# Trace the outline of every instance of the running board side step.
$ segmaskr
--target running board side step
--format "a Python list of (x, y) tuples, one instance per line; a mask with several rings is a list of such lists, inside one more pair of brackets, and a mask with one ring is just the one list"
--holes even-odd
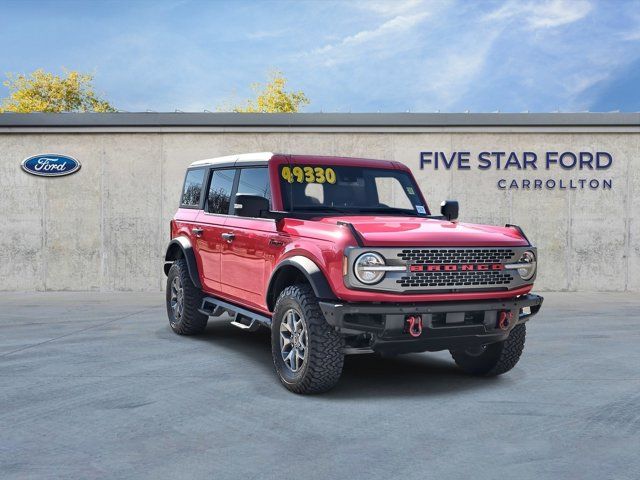
[(258, 329), (260, 325), (266, 326), (267, 328), (271, 328), (271, 318), (254, 312), (225, 301), (212, 297), (204, 297), (199, 313), (209, 316), (219, 316), (225, 313), (229, 313), (231, 315), (235, 315), (235, 319), (230, 323), (233, 325), (244, 330), (250, 331), (254, 331)]
[[(231, 322), (231, 326), (232, 325), (246, 331), (255, 331), (259, 328), (260, 324), (254, 320), (250, 319), (240, 318), (242, 319), (235, 320)], [(243, 321), (247, 321), (249, 323), (242, 323)]]

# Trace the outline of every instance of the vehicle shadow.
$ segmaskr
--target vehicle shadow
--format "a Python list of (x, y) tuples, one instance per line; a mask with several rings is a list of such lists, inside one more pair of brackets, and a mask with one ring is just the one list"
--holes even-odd
[(463, 390), (488, 388), (498, 379), (477, 378), (467, 375), (456, 367), (452, 359), (442, 359), (442, 354), (436, 354), (428, 353), (408, 354), (387, 358), (376, 355), (361, 355), (347, 356), (341, 381), (329, 395), (333, 398), (339, 399), (375, 397), (394, 397), (450, 395)]
[[(440, 354), (423, 353), (383, 357), (374, 354), (358, 355), (350, 355), (346, 357), (341, 380), (335, 388), (321, 397), (325, 399), (355, 399), (373, 397), (393, 397), (449, 395), (458, 391), (473, 389), (493, 388), (497, 382), (503, 382), (507, 379), (493, 378), (477, 378), (467, 375), (456, 367), (453, 360)], [(229, 324), (227, 320), (210, 320), (205, 332), (196, 338), (220, 348), (241, 353), (255, 363), (257, 368), (274, 377), (274, 383), (278, 383), (271, 364), (270, 331), (264, 327), (255, 332), (245, 332)]]

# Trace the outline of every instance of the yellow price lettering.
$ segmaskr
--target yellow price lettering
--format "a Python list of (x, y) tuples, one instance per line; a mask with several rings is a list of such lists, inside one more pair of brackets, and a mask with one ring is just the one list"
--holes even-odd
[(295, 177), (295, 180), (299, 183), (303, 183), (304, 177), (304, 173), (302, 168), (297, 166), (293, 168), (292, 172)]
[(331, 184), (335, 184), (337, 179), (335, 171), (331, 168), (326, 168), (324, 173), (327, 183)]
[(281, 172), (281, 177), (289, 183), (317, 183), (322, 184), (324, 183), (335, 184), (337, 179), (335, 171), (331, 168), (306, 166), (302, 167), (298, 166), (293, 167), (293, 169), (287, 166), (283, 166)]
[(306, 166), (304, 169), (305, 177), (305, 181), (308, 183), (314, 183), (315, 180), (314, 169), (313, 167)]
[(314, 171), (315, 175), (315, 181), (320, 184), (325, 183), (326, 179), (324, 171), (325, 170), (321, 167), (315, 167)]
[(283, 179), (290, 183), (293, 183), (293, 179), (290, 167), (286, 166), (284, 166), (281, 171), (281, 175)]

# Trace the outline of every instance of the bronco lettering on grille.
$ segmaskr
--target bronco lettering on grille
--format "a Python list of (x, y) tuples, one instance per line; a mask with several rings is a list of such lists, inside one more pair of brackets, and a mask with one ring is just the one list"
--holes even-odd
[(461, 271), (494, 271), (503, 270), (505, 265), (496, 263), (494, 264), (415, 264), (410, 266), (410, 272), (438, 272)]

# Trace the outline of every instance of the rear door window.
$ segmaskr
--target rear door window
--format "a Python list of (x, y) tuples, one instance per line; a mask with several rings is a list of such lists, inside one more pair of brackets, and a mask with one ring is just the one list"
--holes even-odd
[(236, 169), (221, 169), (219, 170), (213, 170), (208, 193), (206, 210), (210, 213), (219, 214), (230, 214), (231, 194), (236, 173)]
[(199, 208), (205, 173), (205, 169), (200, 168), (200, 169), (189, 170), (186, 175), (180, 205), (187, 208)]

